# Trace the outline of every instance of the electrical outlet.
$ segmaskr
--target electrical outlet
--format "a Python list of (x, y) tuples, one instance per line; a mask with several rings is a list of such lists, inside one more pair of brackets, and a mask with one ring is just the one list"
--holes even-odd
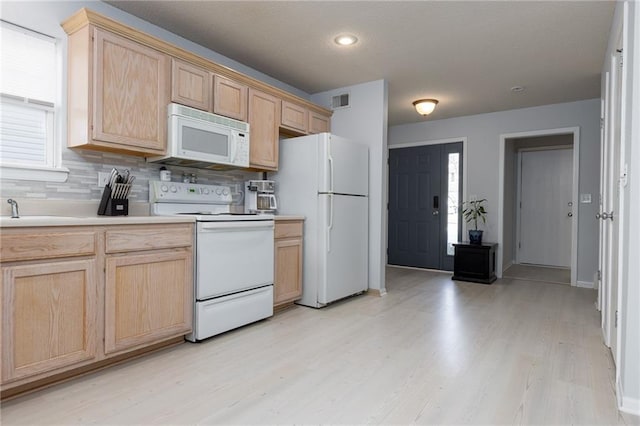
[(105, 187), (108, 182), (111, 175), (111, 173), (107, 172), (98, 172), (98, 187), (101, 188)]

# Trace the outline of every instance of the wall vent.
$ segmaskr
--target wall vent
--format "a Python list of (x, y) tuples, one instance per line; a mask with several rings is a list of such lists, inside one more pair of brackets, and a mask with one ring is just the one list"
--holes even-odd
[(332, 97), (332, 109), (335, 110), (341, 108), (345, 108), (350, 106), (350, 94), (348, 93), (337, 95)]

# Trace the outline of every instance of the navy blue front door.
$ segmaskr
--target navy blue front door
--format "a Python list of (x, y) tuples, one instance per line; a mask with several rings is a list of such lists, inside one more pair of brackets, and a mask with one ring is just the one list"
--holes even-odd
[(448, 205), (447, 200), (448, 156), (450, 152), (462, 152), (462, 143), (430, 145), (389, 150), (389, 200), (388, 223), (388, 264), (434, 269), (453, 270), (453, 257), (447, 254), (447, 221)]

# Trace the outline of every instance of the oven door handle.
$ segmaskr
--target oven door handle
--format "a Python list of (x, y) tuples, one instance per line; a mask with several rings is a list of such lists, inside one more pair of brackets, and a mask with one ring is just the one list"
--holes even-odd
[(206, 232), (222, 232), (239, 231), (258, 230), (256, 231), (274, 229), (274, 221), (247, 221), (245, 222), (241, 221), (239, 222), (203, 222), (199, 223), (199, 230)]

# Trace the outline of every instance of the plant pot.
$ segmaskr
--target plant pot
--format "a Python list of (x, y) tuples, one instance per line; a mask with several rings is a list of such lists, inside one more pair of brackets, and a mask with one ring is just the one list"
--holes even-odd
[(470, 230), (468, 231), (469, 235), (469, 240), (470, 244), (474, 244), (481, 245), (482, 243), (482, 239), (483, 231), (481, 230)]

